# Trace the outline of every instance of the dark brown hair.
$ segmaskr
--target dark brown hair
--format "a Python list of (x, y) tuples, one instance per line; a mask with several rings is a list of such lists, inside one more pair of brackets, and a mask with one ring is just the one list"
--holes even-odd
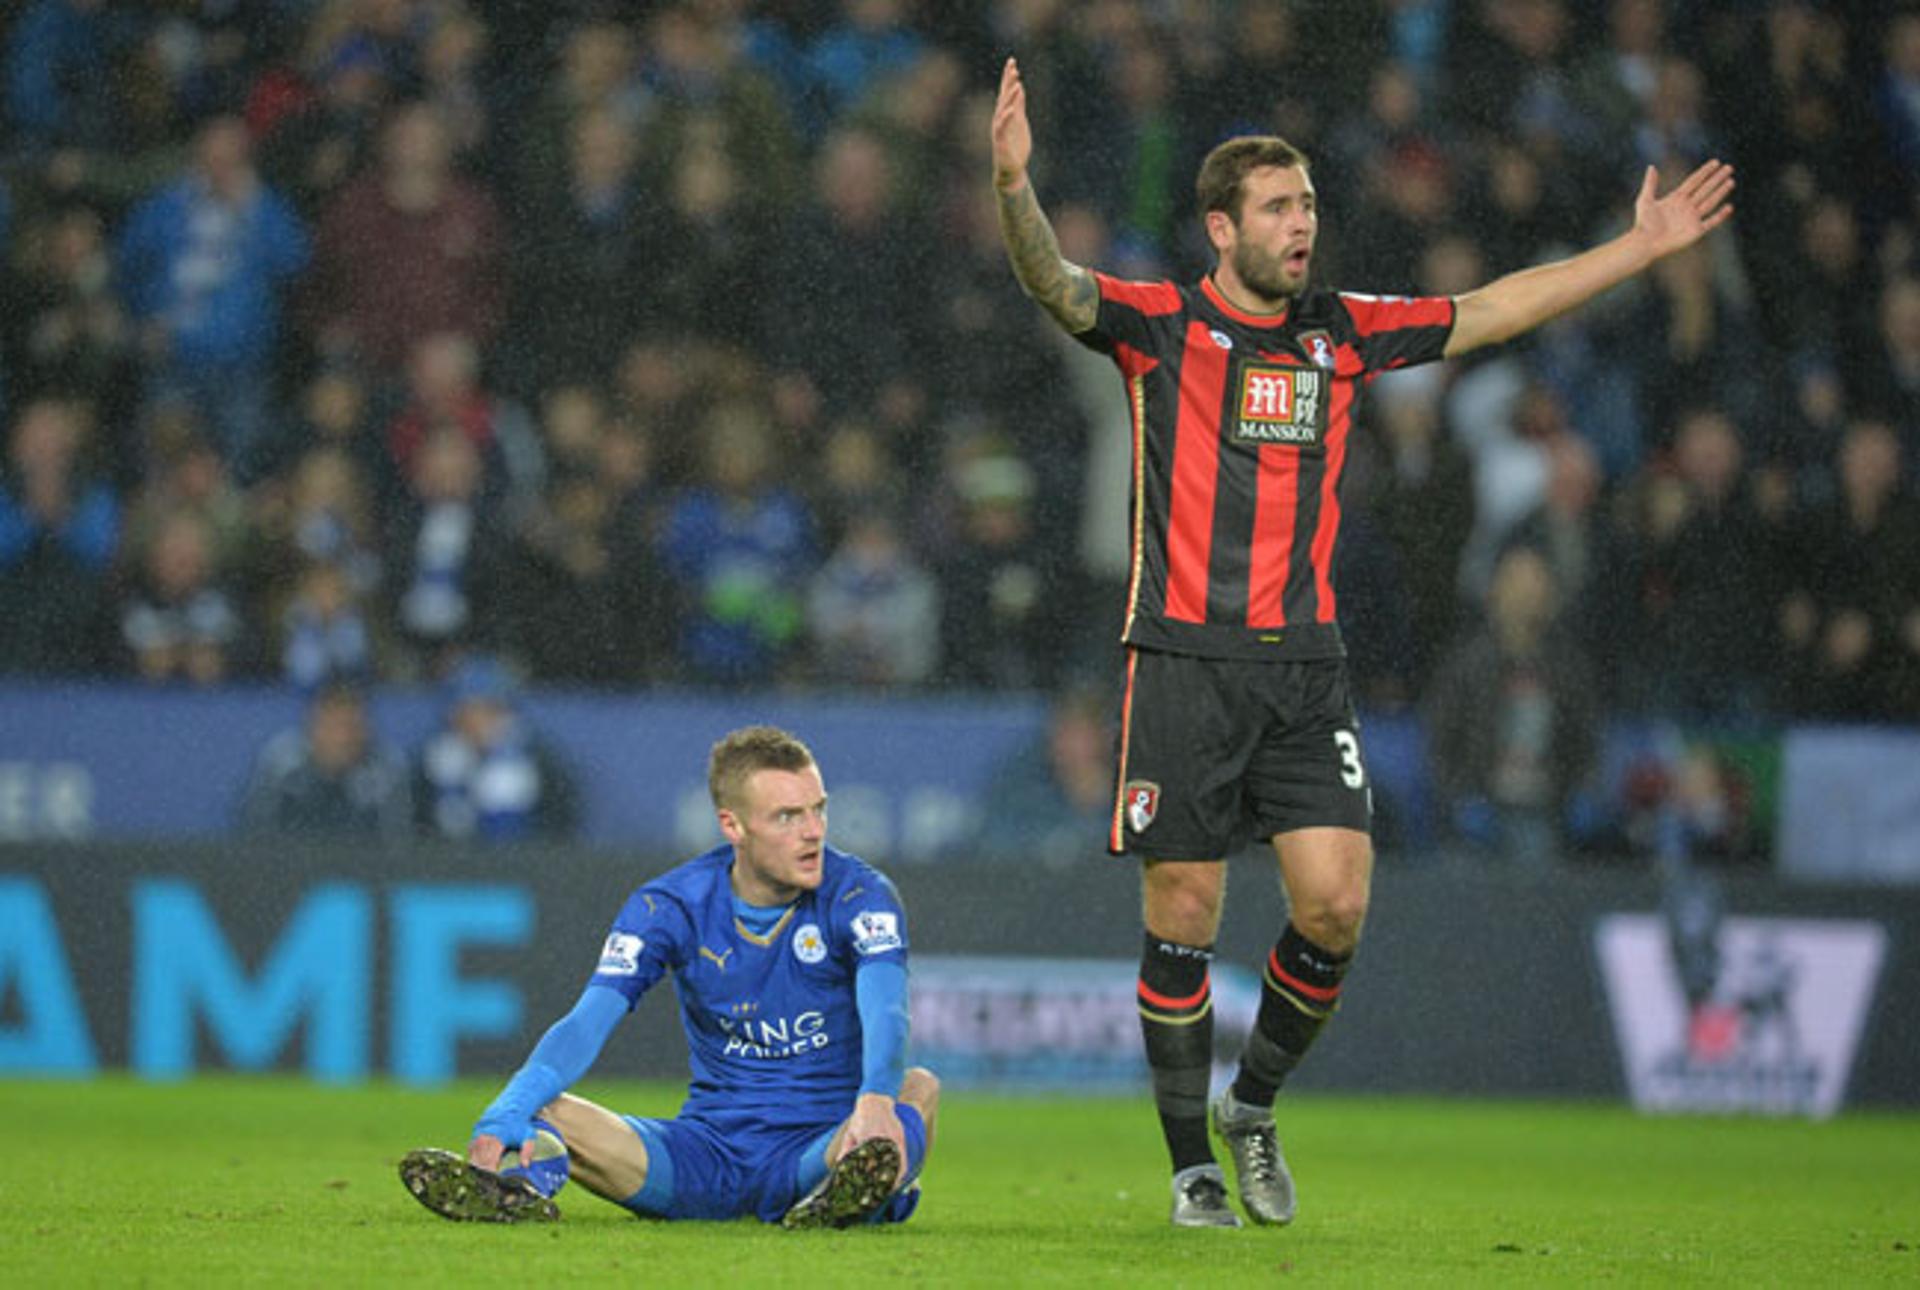
[(1278, 136), (1238, 136), (1227, 140), (1213, 148), (1201, 164), (1196, 181), (1196, 192), (1202, 217), (1215, 210), (1224, 212), (1238, 225), (1246, 175), (1259, 167), (1308, 168), (1305, 154)]
[(815, 759), (806, 745), (790, 733), (773, 726), (755, 725), (732, 731), (713, 745), (710, 755), (708, 777), (710, 794), (717, 809), (736, 809), (749, 776), (760, 770), (799, 772), (815, 765)]

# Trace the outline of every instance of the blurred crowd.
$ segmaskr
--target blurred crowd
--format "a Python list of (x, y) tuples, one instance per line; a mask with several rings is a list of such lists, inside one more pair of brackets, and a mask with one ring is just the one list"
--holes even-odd
[(1648, 711), (1717, 725), (1920, 717), (1920, 6), (1835, 0), (830, 0), (492, 3), (423, 0), (16, 0), (1, 4), (0, 672), (325, 686), (444, 681), (477, 653), (548, 685), (1068, 689), (1114, 674), (1127, 554), (1128, 407), (1111, 367), (1057, 334), (1006, 269), (987, 180), (987, 122), (1001, 59), (1020, 56), (1037, 131), (1036, 181), (1069, 258), (1124, 276), (1195, 278), (1209, 262), (1191, 196), (1198, 158), (1230, 133), (1278, 131), (1310, 154), (1322, 206), (1318, 283), (1380, 293), (1453, 293), (1617, 232), (1647, 165), (1672, 181), (1711, 155), (1738, 167), (1737, 216), (1728, 232), (1516, 345), (1374, 383), (1351, 462), (1339, 578), (1363, 709), (1421, 711), (1464, 797), (1523, 798), (1587, 773), (1597, 720)]

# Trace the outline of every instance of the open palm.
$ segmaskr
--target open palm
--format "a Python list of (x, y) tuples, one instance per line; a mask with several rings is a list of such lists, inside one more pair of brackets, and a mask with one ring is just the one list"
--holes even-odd
[(1032, 150), (1031, 129), (1026, 110), (1024, 87), (1016, 61), (1009, 57), (1005, 65), (991, 125), (992, 159), (996, 183), (1003, 188), (1015, 188), (1026, 172)]
[(1667, 195), (1655, 197), (1659, 177), (1654, 167), (1648, 166), (1635, 205), (1635, 228), (1649, 239), (1656, 259), (1689, 246), (1728, 219), (1734, 211), (1728, 200), (1734, 186), (1733, 167), (1716, 159), (1703, 163)]

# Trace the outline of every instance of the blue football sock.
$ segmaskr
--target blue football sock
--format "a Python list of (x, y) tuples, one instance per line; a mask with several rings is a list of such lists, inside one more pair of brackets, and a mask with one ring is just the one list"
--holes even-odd
[(532, 1120), (533, 1136), (523, 1147), (521, 1163), (500, 1171), (502, 1176), (526, 1178), (542, 1195), (550, 1198), (559, 1192), (568, 1180), (570, 1171), (569, 1158), (563, 1138), (551, 1123), (537, 1117)]

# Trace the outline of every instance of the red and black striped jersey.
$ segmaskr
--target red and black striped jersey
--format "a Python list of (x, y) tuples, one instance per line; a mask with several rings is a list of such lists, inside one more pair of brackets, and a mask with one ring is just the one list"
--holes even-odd
[(1101, 297), (1095, 325), (1076, 338), (1113, 358), (1128, 383), (1133, 426), (1132, 558), (1123, 638), (1128, 644), (1208, 657), (1308, 659), (1343, 655), (1332, 575), (1341, 514), (1339, 489), (1358, 391), (1375, 373), (1441, 359), (1455, 319), (1451, 297), (1392, 298), (1309, 289), (1279, 317), (1252, 316), (1229, 305), (1208, 278), (1192, 288), (1169, 282), (1130, 282), (1095, 273)]

